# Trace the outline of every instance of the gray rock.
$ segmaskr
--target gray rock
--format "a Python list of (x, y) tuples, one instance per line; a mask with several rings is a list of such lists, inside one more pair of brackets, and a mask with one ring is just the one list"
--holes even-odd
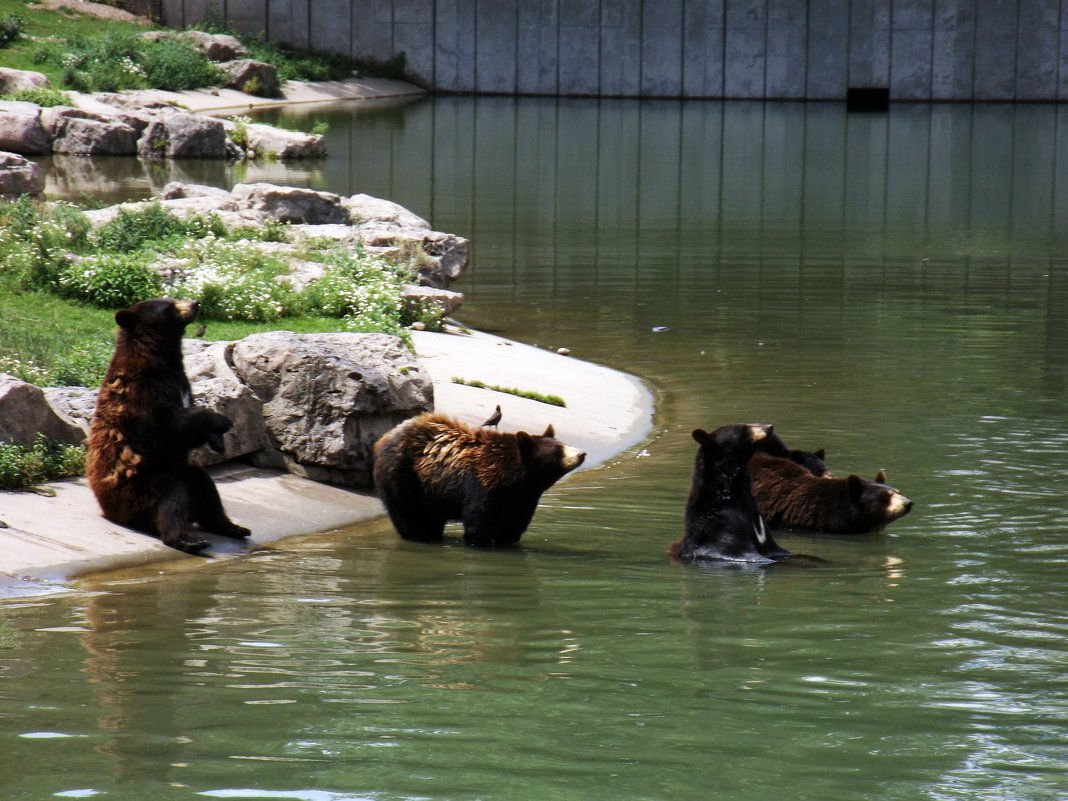
[(90, 424), (95, 411), (96, 398), (98, 393), (96, 389), (85, 387), (44, 387), (43, 392), (48, 403), (61, 418), (68, 419), (80, 428), (84, 436), (88, 437)]
[(49, 85), (48, 77), (39, 72), (0, 67), (0, 94), (9, 94), (18, 91), (45, 87)]
[(41, 388), (0, 372), (0, 442), (9, 443), (30, 447), (39, 433), (50, 439), (69, 444), (81, 444), (85, 437), (83, 430), (72, 420), (52, 407)]
[(433, 309), (439, 320), (454, 313), (463, 304), (463, 294), (455, 291), (424, 286), (405, 285), (402, 291), (402, 299), (408, 304), (417, 304), (424, 309)]
[(357, 194), (341, 200), (342, 205), (347, 208), (354, 225), (360, 225), (364, 223), (371, 222), (409, 228), (430, 230), (430, 226), (427, 221), (395, 202), (362, 194)]
[(263, 417), (276, 452), (260, 455), (260, 466), (285, 466), (289, 471), (312, 479), (353, 486), (369, 484), (373, 445), (380, 436), (402, 420), (433, 407), (433, 386), (430, 378), (397, 338), (379, 334), (323, 334), (301, 335), (284, 332), (252, 335), (234, 345), (231, 360), (233, 371), (263, 403)]
[(232, 189), (232, 197), (240, 207), (265, 214), (269, 217), (282, 222), (316, 224), (329, 224), (348, 223), (349, 216), (337, 195), (304, 188), (284, 187), (263, 183), (251, 184), (239, 184)]
[(359, 226), (358, 230), (363, 244), (370, 250), (389, 256), (412, 262), (416, 268), (421, 283), (426, 286), (446, 289), (465, 272), (470, 256), (470, 243), (465, 238), (424, 228), (415, 228), (372, 220)]
[(50, 126), (53, 135), (52, 148), (54, 153), (77, 155), (133, 155), (137, 153), (138, 131), (118, 119), (95, 119), (84, 112), (68, 109), (52, 118)]
[(157, 117), (147, 126), (138, 143), (138, 153), (147, 158), (226, 158), (227, 154), (225, 129), (221, 120), (187, 113), (175, 113)]
[(241, 58), (247, 55), (247, 49), (236, 37), (225, 34), (214, 34), (198, 31), (187, 31), (181, 34), (196, 46), (213, 62), (223, 62)]
[(14, 199), (21, 195), (27, 195), (38, 197), (42, 195), (45, 185), (45, 175), (40, 166), (17, 154), (5, 152), (0, 152), (0, 197), (7, 199)]
[(41, 121), (41, 109), (36, 104), (12, 101), (0, 101), (0, 150), (28, 155), (45, 154), (51, 152), (51, 143)]
[(260, 124), (249, 124), (247, 128), (248, 146), (259, 158), (270, 157), (286, 160), (321, 158), (326, 156), (325, 141), (323, 136), (288, 130)]
[(226, 86), (249, 94), (264, 97), (276, 97), (280, 95), (277, 71), (273, 65), (250, 59), (239, 59), (219, 64), (219, 68), (224, 72), (227, 81)]
[(187, 375), (190, 380), (195, 403), (228, 416), (234, 425), (224, 436), (224, 452), (220, 454), (206, 447), (199, 448), (191, 454), (191, 462), (205, 466), (248, 456), (269, 447), (270, 441), (264, 421), (262, 403), (232, 370), (231, 359), (234, 342), (206, 342), (188, 338), (183, 340), (184, 362)]

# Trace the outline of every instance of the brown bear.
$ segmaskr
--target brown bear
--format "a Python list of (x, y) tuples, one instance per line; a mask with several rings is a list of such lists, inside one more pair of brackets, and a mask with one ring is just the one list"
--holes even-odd
[(684, 537), (670, 545), (669, 554), (682, 559), (761, 563), (771, 563), (793, 555), (776, 544), (767, 528), (754, 500), (747, 465), (759, 444), (773, 432), (772, 425), (734, 424), (722, 426), (709, 433), (701, 429), (694, 430), (691, 434), (699, 446), (695, 462), (690, 493), (686, 504)]
[(247, 538), (249, 530), (230, 521), (225, 512), (217, 490), (208, 472), (187, 462), (190, 450), (205, 444), (222, 453), (223, 435), (232, 425), (227, 416), (193, 405), (190, 384), (184, 371), (181, 342), (186, 327), (200, 311), (195, 301), (145, 300), (115, 314), (119, 328), (115, 349), (99, 393), (89, 435), (87, 469), (89, 483), (107, 520), (156, 534), (164, 544), (192, 554), (207, 548), (208, 542), (190, 533), (191, 523), (198, 523), (203, 530), (233, 538)]
[(767, 523), (774, 527), (795, 528), (827, 533), (856, 534), (880, 530), (911, 510), (913, 503), (895, 489), (887, 485), (885, 473), (881, 471), (872, 482), (853, 475), (843, 478), (830, 478), (813, 475), (808, 469), (789, 459), (758, 453), (749, 461), (753, 490), (759, 508)]
[(513, 434), (482, 428), (473, 428), (441, 414), (427, 413), (404, 422), (380, 438), (375, 444), (373, 480), (396, 531), (402, 538), (420, 541), (441, 541), (446, 521), (463, 521), (465, 544), (480, 546), (512, 545), (518, 542), (531, 521), (542, 493), (567, 473), (581, 465), (586, 454), (557, 440), (551, 424), (540, 437), (522, 431)]

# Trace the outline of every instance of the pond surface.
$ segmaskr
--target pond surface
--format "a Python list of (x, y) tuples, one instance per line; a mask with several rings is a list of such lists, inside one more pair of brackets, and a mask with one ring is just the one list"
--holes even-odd
[[(1068, 474), (1068, 110), (1046, 107), (894, 107), (888, 115), (847, 116), (840, 106), (442, 98), (399, 107), (307, 111), (303, 124), (326, 119), (331, 156), (323, 166), (271, 166), (272, 180), (390, 197), (474, 243), (474, 264), (463, 282), (465, 323), (632, 371), (660, 395), (655, 439), (604, 467), (577, 474), (547, 494), (521, 549), (497, 552), (403, 544), (383, 521), (188, 571), (111, 577), (83, 595), (9, 603), (0, 609), (0, 778), (5, 799), (532, 799), (1062, 799), (1068, 796), (1068, 628), (1066, 494)], [(780, 535), (781, 545), (827, 560), (821, 566), (756, 569), (673, 565), (664, 550), (679, 533), (695, 447), (689, 431), (742, 420), (770, 421), (794, 447), (825, 447), (833, 470), (872, 477), (881, 467), (917, 506), (884, 533), (853, 537)], [(234, 181), (234, 167), (185, 165), (202, 181)], [(149, 184), (139, 177), (122, 191), (143, 194)]]

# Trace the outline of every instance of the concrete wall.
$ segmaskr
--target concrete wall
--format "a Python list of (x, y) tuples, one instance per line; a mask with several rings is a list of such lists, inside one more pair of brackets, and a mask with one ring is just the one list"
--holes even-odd
[[(883, 87), (896, 100), (1068, 100), (1068, 0), (214, 0), (214, 6), (241, 32), (264, 32), (269, 39), (351, 55), (384, 58), (404, 51), (411, 70), (440, 91), (586, 96), (841, 99), (850, 87)], [(176, 27), (192, 24), (204, 14), (209, 0), (160, 0), (164, 21)]]

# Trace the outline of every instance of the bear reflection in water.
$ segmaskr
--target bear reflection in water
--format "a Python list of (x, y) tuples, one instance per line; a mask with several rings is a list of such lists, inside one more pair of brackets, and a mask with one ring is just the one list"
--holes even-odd
[(373, 475), (376, 489), (398, 534), (407, 540), (440, 541), (447, 521), (463, 521), (465, 543), (477, 546), (516, 545), (529, 525), (542, 493), (585, 460), (585, 453), (557, 440), (551, 424), (542, 435), (504, 433), (484, 428), (473, 428), (444, 415), (428, 413), (402, 423), (379, 439), (375, 446)]

